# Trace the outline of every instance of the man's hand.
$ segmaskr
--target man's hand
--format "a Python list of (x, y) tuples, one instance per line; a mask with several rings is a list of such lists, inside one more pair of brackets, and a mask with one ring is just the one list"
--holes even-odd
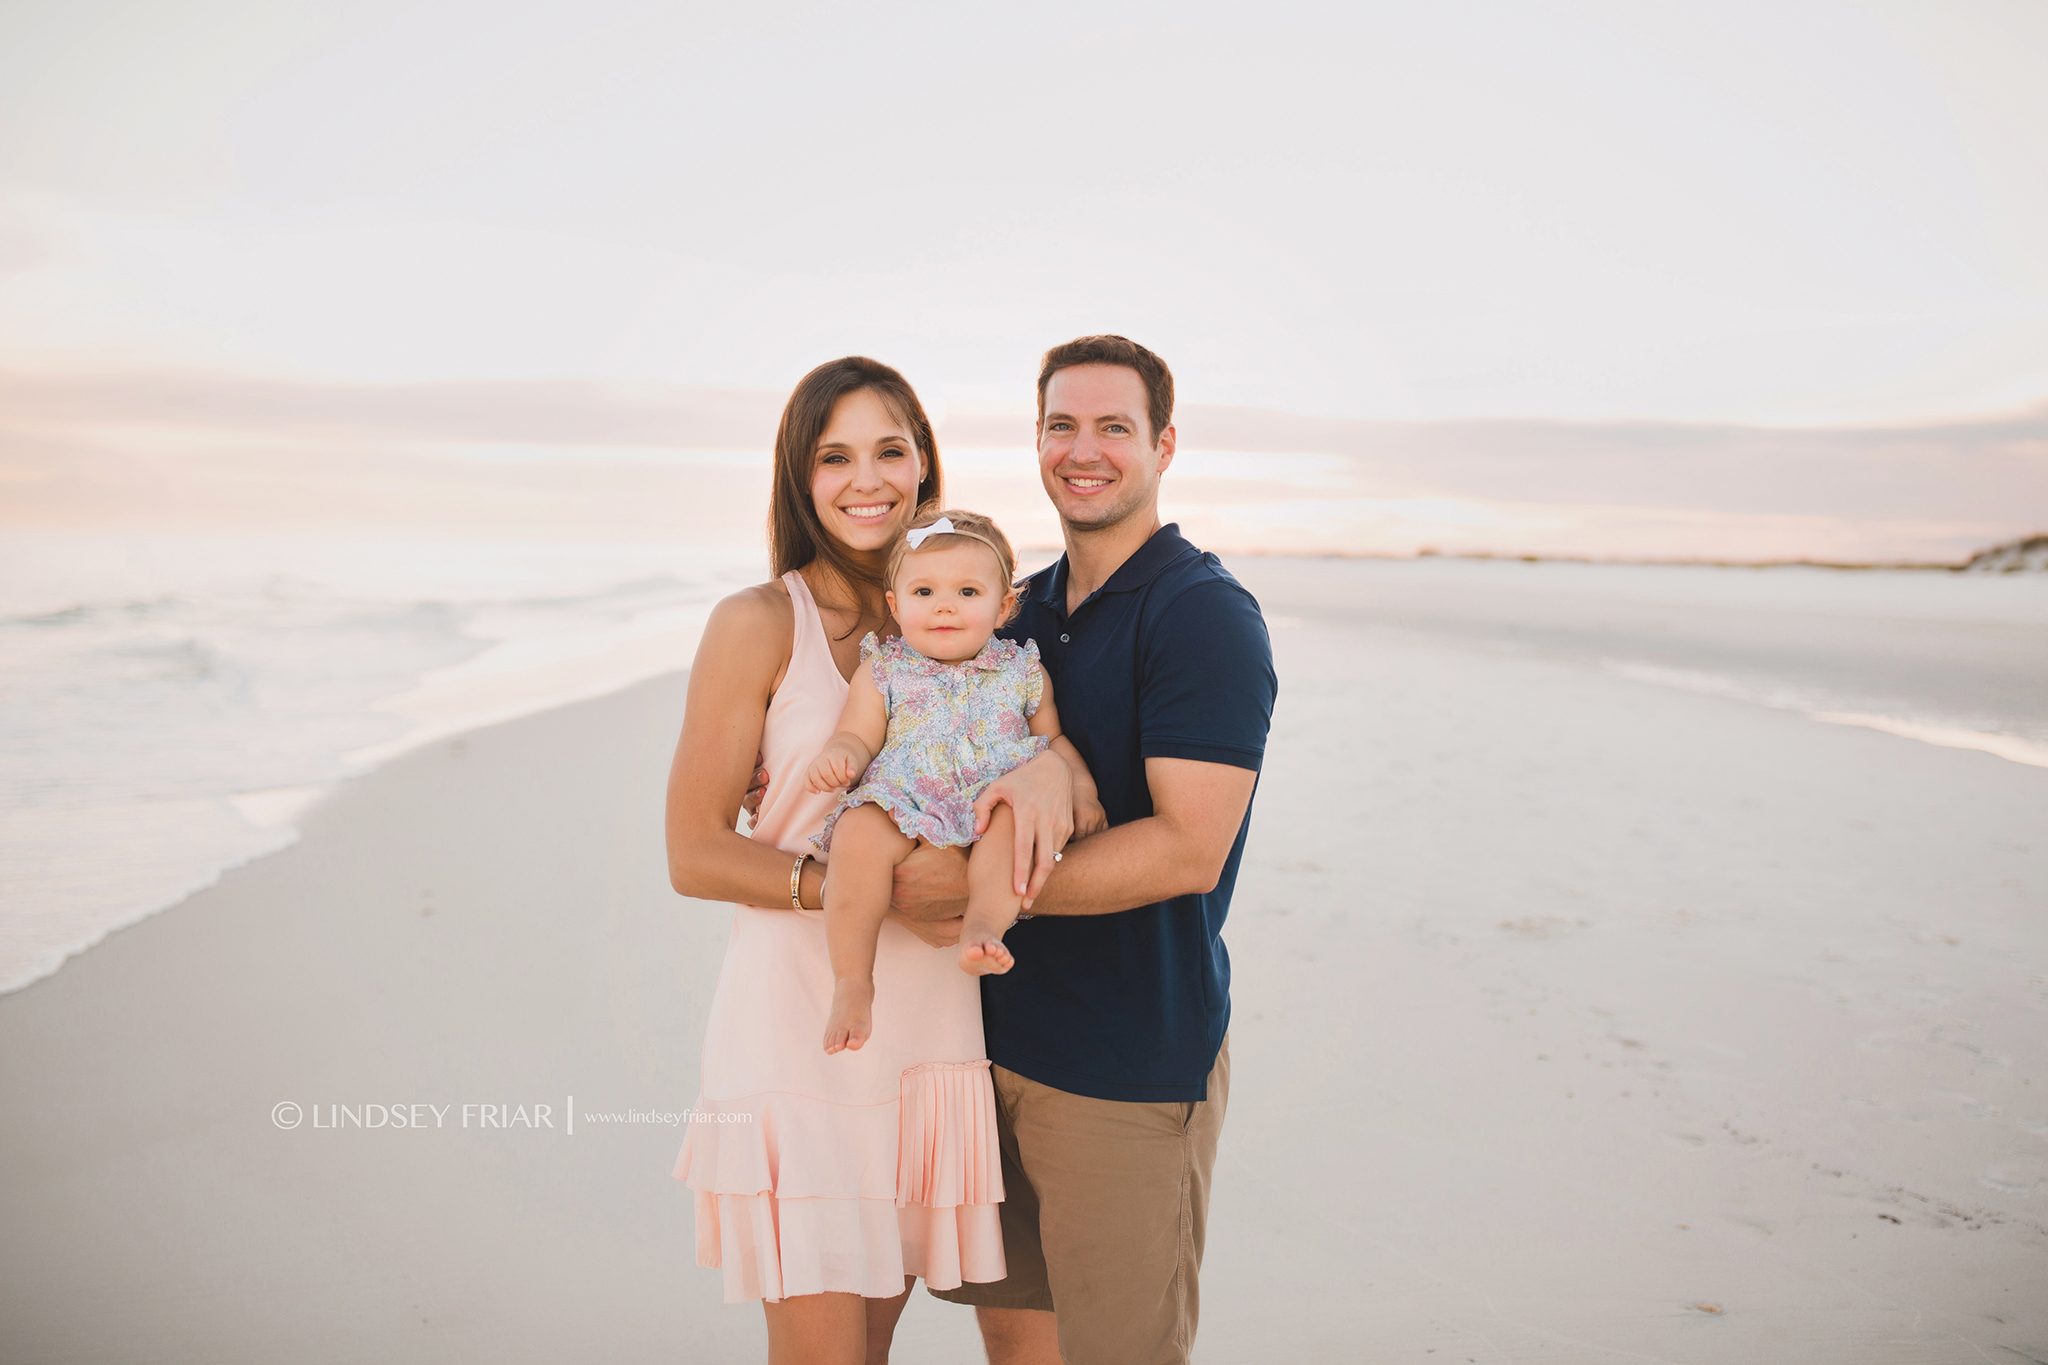
[(1014, 819), (1014, 887), (1027, 910), (1053, 869), (1055, 854), (1064, 848), (1074, 829), (1071, 771), (1057, 753), (1048, 750), (988, 786), (975, 804), (977, 834), (986, 833), (995, 805), (1007, 802), (1012, 808)]
[(951, 925), (946, 943), (957, 942), (960, 918), (964, 913), (968, 897), (966, 849), (962, 848), (936, 848), (922, 843), (895, 868), (890, 911), (910, 928), (913, 922), (928, 924), (945, 923)]
[(765, 756), (757, 752), (755, 768), (749, 780), (749, 786), (743, 798), (742, 809), (750, 818), (758, 817), (758, 812), (766, 791), (769, 779), (769, 774), (765, 767)]
[(892, 905), (887, 917), (898, 922), (932, 948), (949, 948), (958, 944), (964, 921), (962, 917), (967, 898), (966, 851), (958, 848), (940, 849), (922, 843), (895, 869)]
[(913, 919), (891, 910), (884, 917), (895, 921), (932, 948), (950, 948), (956, 946), (960, 938), (965, 920), (960, 917), (927, 921)]

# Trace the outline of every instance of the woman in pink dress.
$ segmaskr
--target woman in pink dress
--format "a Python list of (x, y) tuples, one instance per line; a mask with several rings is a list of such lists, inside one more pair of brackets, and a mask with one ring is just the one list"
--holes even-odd
[[(889, 549), (919, 507), (938, 501), (942, 475), (929, 421), (910, 386), (891, 368), (855, 356), (818, 367), (794, 390), (777, 433), (769, 544), (778, 578), (721, 601), (707, 624), (690, 678), (686, 715), (669, 785), (667, 826), (672, 882), (682, 895), (735, 902), (734, 923), (705, 1035), (700, 1094), (674, 1173), (694, 1190), (699, 1265), (722, 1269), (727, 1302), (764, 1301), (771, 1364), (882, 1362), (915, 1276), (937, 1289), (1002, 1279), (999, 1155), (977, 984), (942, 947), (958, 938), (958, 921), (926, 925), (891, 917), (878, 942), (873, 1034), (863, 1049), (826, 1054), (818, 1043), (834, 988), (821, 910), (824, 872), (811, 846), (837, 796), (806, 792), (805, 769), (835, 730), (866, 633), (893, 634), (881, 582)], [(1038, 839), (1056, 849), (1071, 833), (1071, 769), (1048, 753), (990, 789)], [(758, 758), (768, 784), (748, 836), (735, 821)]]

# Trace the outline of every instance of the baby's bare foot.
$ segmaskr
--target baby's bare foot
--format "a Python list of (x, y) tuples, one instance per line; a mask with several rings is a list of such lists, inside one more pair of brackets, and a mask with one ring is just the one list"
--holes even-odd
[(1004, 974), (1014, 966), (1014, 958), (999, 938), (962, 943), (960, 964), (963, 971), (973, 975)]
[(824, 1049), (829, 1055), (844, 1050), (859, 1050), (868, 1039), (872, 1030), (871, 1014), (874, 989), (872, 978), (843, 978), (835, 980), (835, 990), (824, 1038)]

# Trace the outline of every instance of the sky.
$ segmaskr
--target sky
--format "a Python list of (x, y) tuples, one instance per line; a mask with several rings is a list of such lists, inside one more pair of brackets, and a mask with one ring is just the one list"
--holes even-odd
[[(1104, 329), (1136, 337), (1168, 357), (1185, 403), (1368, 424), (1507, 422), (1839, 429), (1922, 427), (2041, 411), (2048, 399), (2048, 7), (2030, 0), (1921, 4), (1436, 3), (1425, 5), (749, 5), (11, 0), (0, 8), (0, 368), (19, 382), (116, 383), (183, 375), (290, 391), (544, 384), (779, 394), (818, 360), (858, 351), (898, 364), (939, 413), (963, 420), (1027, 408), (1038, 354), (1052, 341)], [(2011, 527), (1973, 511), (1946, 534), (1955, 545)], [(42, 428), (24, 460), (89, 438)], [(1691, 506), (1676, 482), (1638, 506)]]
[(1357, 417), (1552, 416), (1856, 422), (1955, 416), (2048, 399), (2048, 6), (2013, 4), (1519, 4), (995, 7), (862, 5), (105, 3), (14, 0), (0, 15), (0, 182), (7, 217), (0, 345), (19, 364), (182, 364), (359, 379), (577, 376), (780, 389), (814, 357), (858, 348), (893, 357), (943, 399), (1000, 401), (1048, 340), (1105, 327), (1150, 339), (1204, 400)]

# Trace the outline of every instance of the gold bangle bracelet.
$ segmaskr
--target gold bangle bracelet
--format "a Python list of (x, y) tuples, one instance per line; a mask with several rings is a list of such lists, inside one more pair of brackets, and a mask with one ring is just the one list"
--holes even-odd
[(800, 885), (802, 872), (805, 862), (814, 856), (804, 852), (796, 861), (793, 867), (790, 880), (790, 898), (793, 909), (803, 910), (800, 899)]

